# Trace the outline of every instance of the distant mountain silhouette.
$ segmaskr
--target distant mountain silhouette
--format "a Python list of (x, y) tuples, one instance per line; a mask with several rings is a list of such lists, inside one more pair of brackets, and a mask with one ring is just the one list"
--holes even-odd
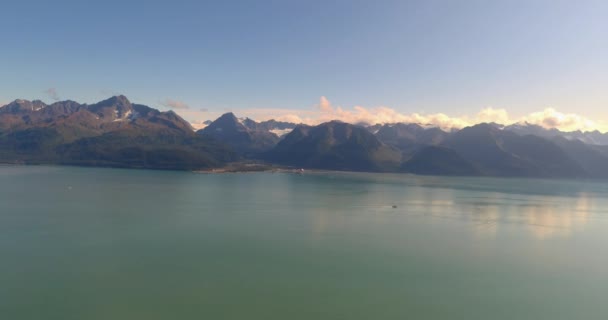
[(426, 146), (437, 145), (444, 141), (447, 138), (449, 134), (438, 128), (425, 128), (417, 124), (395, 123), (397, 124), (387, 124), (373, 128), (376, 136), (380, 141), (386, 144), (397, 148), (402, 151), (404, 157), (408, 158), (415, 152), (421, 148)]
[(563, 150), (568, 156), (579, 164), (585, 171), (588, 177), (601, 178), (608, 178), (608, 149), (604, 146), (588, 145), (579, 140), (569, 140), (561, 136), (556, 136), (552, 141)]
[(504, 176), (567, 177), (580, 177), (585, 175), (584, 170), (560, 148), (553, 142), (533, 135), (521, 136), (509, 131), (499, 129), (495, 126), (488, 124), (480, 124), (465, 128), (455, 133), (446, 140), (442, 145), (455, 151), (464, 159), (472, 164), (482, 175)]
[(299, 125), (264, 156), (270, 161), (293, 166), (311, 168), (362, 171), (395, 171), (399, 169), (401, 158), (399, 151), (382, 143), (371, 133), (364, 128), (338, 121), (333, 121), (314, 126)]
[(258, 124), (254, 121), (250, 119), (239, 120), (232, 112), (224, 114), (204, 128), (196, 132), (200, 135), (210, 137), (229, 146), (239, 153), (251, 157), (261, 152), (266, 151), (275, 146), (279, 140), (278, 136), (268, 131), (258, 128)]
[(562, 137), (571, 140), (579, 140), (587, 144), (600, 145), (608, 145), (608, 134), (597, 131), (586, 132), (578, 131), (565, 132), (554, 128), (552, 129), (546, 129), (538, 125), (526, 123), (517, 123), (519, 124), (514, 124), (504, 127), (504, 129), (514, 132), (520, 135), (533, 135), (546, 138)]
[(248, 129), (252, 131), (257, 132), (256, 131), (269, 132), (274, 134), (280, 138), (293, 130), (296, 126), (298, 125), (294, 123), (277, 121), (272, 119), (267, 121), (257, 122), (249, 118), (237, 118), (240, 123)]
[(272, 130), (277, 129), (282, 130), (289, 129), (293, 129), (298, 125), (295, 123), (283, 121), (277, 121), (273, 119), (270, 120), (259, 122), (259, 126), (267, 130)]

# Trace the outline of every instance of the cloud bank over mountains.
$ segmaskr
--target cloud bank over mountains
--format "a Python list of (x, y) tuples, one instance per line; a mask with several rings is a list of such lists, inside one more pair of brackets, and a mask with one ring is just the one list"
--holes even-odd
[[(214, 120), (224, 112), (233, 111), (240, 117), (248, 117), (257, 121), (273, 120), (314, 125), (333, 120), (339, 120), (349, 123), (381, 124), (390, 123), (417, 123), (422, 125), (439, 127), (445, 130), (457, 129), (485, 122), (492, 122), (505, 125), (517, 123), (526, 123), (540, 126), (547, 129), (555, 128), (564, 131), (595, 131), (608, 132), (608, 123), (601, 121), (595, 121), (578, 114), (561, 112), (553, 108), (546, 108), (541, 111), (533, 112), (521, 117), (513, 117), (505, 109), (489, 107), (481, 110), (476, 115), (451, 116), (444, 113), (423, 114), (419, 113), (401, 113), (392, 108), (384, 106), (371, 107), (357, 106), (349, 108), (334, 105), (326, 96), (321, 96), (318, 103), (307, 109), (267, 108), (255, 108), (217, 111), (207, 108), (194, 108), (184, 101), (173, 99), (166, 99), (158, 103), (166, 108), (174, 110), (187, 119), (196, 128), (206, 127), (205, 120)], [(61, 99), (54, 88), (50, 88), (44, 92), (54, 101)], [(5, 101), (0, 101), (0, 107), (9, 103)]]
[(547, 108), (541, 111), (531, 113), (519, 118), (513, 117), (504, 109), (499, 109), (490, 107), (483, 109), (473, 116), (451, 116), (443, 113), (425, 114), (416, 113), (404, 114), (385, 106), (371, 107), (355, 106), (351, 108), (344, 108), (340, 106), (335, 106), (323, 95), (317, 104), (309, 110), (279, 109), (265, 108), (257, 109), (244, 109), (236, 111), (240, 116), (244, 116), (261, 121), (272, 119), (283, 121), (313, 125), (333, 120), (339, 120), (350, 123), (382, 124), (387, 123), (418, 123), (423, 125), (434, 126), (448, 130), (453, 128), (458, 129), (484, 122), (492, 122), (505, 125), (517, 123), (527, 123), (537, 125), (549, 129), (554, 128), (564, 131), (591, 131), (598, 130), (604, 132), (608, 131), (608, 124), (592, 120), (581, 115), (569, 113), (563, 113), (551, 108)]

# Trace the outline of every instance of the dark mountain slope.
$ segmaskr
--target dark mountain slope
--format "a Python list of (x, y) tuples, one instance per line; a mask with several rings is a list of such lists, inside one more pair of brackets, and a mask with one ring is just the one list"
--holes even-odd
[(261, 130), (257, 129), (257, 125), (252, 121), (247, 123), (251, 128), (247, 127), (238, 120), (234, 114), (230, 112), (223, 115), (207, 126), (196, 132), (202, 136), (211, 137), (230, 146), (236, 151), (246, 156), (252, 157), (261, 152), (266, 151), (275, 146), (279, 140), (278, 136), (265, 130)]
[(540, 126), (528, 123), (517, 123), (505, 127), (505, 129), (516, 133), (520, 135), (535, 135), (537, 136), (551, 139), (555, 137), (562, 137), (568, 140), (580, 140), (586, 144), (595, 145), (608, 145), (608, 133), (602, 133), (596, 130), (592, 131), (583, 132), (579, 130), (577, 131), (566, 132), (553, 128), (551, 129), (547, 129)]
[(403, 157), (407, 159), (416, 151), (423, 147), (431, 145), (437, 145), (444, 141), (449, 134), (438, 128), (425, 128), (417, 124), (410, 124), (398, 123), (396, 124), (385, 124), (378, 128), (375, 134), (381, 142), (397, 148), (402, 151)]
[(602, 148), (604, 146), (588, 145), (579, 140), (569, 140), (560, 136), (558, 136), (553, 138), (554, 143), (560, 147), (565, 152), (584, 169), (588, 176), (594, 178), (608, 178), (608, 152)]
[(263, 121), (258, 124), (258, 128), (260, 128), (267, 131), (280, 130), (293, 130), (297, 125), (297, 124), (289, 122), (279, 121), (272, 119), (271, 120)]
[(59, 146), (58, 151), (61, 155), (61, 164), (125, 167), (163, 169), (191, 170), (221, 166), (227, 162), (235, 161), (237, 157), (229, 148), (212, 140), (207, 139), (192, 134), (187, 136), (181, 135), (152, 134), (148, 131), (114, 131), (102, 135), (78, 140), (72, 143)]
[(447, 148), (435, 146), (429, 146), (421, 149), (412, 156), (412, 158), (403, 165), (403, 170), (412, 173), (426, 175), (456, 175), (463, 176), (478, 175), (481, 173), (475, 167), (474, 165), (463, 158), (455, 151)]
[(484, 175), (501, 176), (561, 177), (579, 177), (585, 175), (585, 171), (562, 150), (552, 142), (536, 136), (520, 136), (512, 132), (501, 130), (489, 124), (481, 124), (465, 128), (456, 133), (445, 141), (444, 146), (454, 150), (466, 160), (471, 163)]
[(399, 169), (401, 157), (398, 151), (382, 143), (371, 133), (364, 128), (337, 121), (331, 121), (314, 127), (299, 125), (290, 133), (273, 149), (265, 155), (267, 160), (293, 166), (324, 169), (364, 171), (395, 171)]
[(162, 112), (146, 106), (133, 104), (124, 96), (117, 96), (92, 105), (84, 105), (71, 101), (58, 102), (48, 106), (44, 104), (18, 100), (0, 109), (0, 161), (26, 163), (53, 163), (170, 169), (195, 169), (221, 165), (225, 162), (236, 160), (236, 155), (228, 148), (211, 139), (201, 137), (195, 134), (190, 124), (173, 112)]

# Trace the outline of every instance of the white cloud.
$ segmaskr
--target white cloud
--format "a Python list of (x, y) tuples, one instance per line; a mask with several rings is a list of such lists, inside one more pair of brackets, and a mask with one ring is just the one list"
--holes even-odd
[(318, 106), (321, 111), (324, 112), (331, 112), (333, 108), (330, 102), (325, 96), (321, 96), (320, 98), (320, 102)]
[(512, 117), (506, 110), (489, 107), (483, 109), (474, 115), (451, 116), (443, 113), (424, 114), (418, 113), (405, 114), (385, 106), (370, 107), (356, 106), (349, 108), (333, 105), (327, 97), (321, 96), (318, 104), (307, 110), (267, 108), (244, 109), (234, 111), (238, 116), (247, 117), (260, 121), (272, 119), (283, 121), (313, 125), (333, 120), (339, 120), (350, 123), (384, 124), (389, 123), (418, 123), (423, 125), (440, 127), (445, 130), (461, 128), (484, 122), (493, 122), (505, 125), (527, 122), (531, 124), (539, 125), (545, 128), (555, 128), (565, 131), (581, 130), (586, 131), (598, 130), (604, 132), (608, 132), (608, 124), (591, 120), (580, 115), (563, 113), (551, 108), (547, 108), (541, 111), (531, 113), (522, 117)]
[(522, 120), (532, 124), (539, 125), (546, 128), (557, 128), (564, 131), (574, 131), (578, 130), (585, 131), (591, 131), (595, 130), (606, 131), (607, 127), (603, 124), (591, 120), (582, 116), (575, 114), (564, 114), (552, 108), (547, 108), (544, 110), (539, 112), (535, 112), (525, 116)]
[(476, 116), (475, 122), (493, 122), (503, 124), (509, 124), (513, 122), (509, 118), (508, 112), (504, 109), (496, 109), (489, 107), (488, 108), (482, 109)]
[(182, 101), (170, 99), (167, 99), (163, 101), (162, 100), (161, 105), (173, 109), (190, 109), (190, 106), (186, 103)]
[[(361, 106), (355, 106), (351, 109), (347, 109), (339, 106), (335, 106), (325, 97), (321, 97), (318, 103), (313, 110), (273, 109), (246, 109), (239, 112), (241, 114), (260, 121), (265, 120), (272, 119), (313, 125), (333, 120), (338, 120), (350, 123), (365, 123), (369, 124), (405, 122), (410, 123), (419, 123), (427, 125), (438, 126), (446, 129), (453, 128), (460, 128), (472, 122), (461, 118), (453, 118), (447, 115), (441, 113), (425, 115), (416, 113), (410, 114), (402, 114), (391, 108), (383, 106), (368, 108)], [(502, 112), (486, 110), (484, 114), (491, 115), (502, 113)]]

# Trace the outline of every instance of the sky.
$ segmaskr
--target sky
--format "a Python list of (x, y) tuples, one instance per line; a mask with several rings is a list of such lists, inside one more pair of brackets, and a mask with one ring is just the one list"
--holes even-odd
[(48, 103), (65, 98), (91, 104), (116, 94), (124, 94), (132, 101), (164, 110), (173, 110), (195, 124), (228, 111), (259, 120), (274, 118), (314, 123), (334, 117), (349, 121), (418, 121), (450, 126), (462, 126), (481, 121), (513, 122), (528, 121), (549, 127), (608, 131), (608, 1), (517, 0), (501, 1), (433, 1), (315, 1), (178, 1), (21, 1), (4, 1), (0, 11), (0, 105), (18, 98), (43, 100)]

